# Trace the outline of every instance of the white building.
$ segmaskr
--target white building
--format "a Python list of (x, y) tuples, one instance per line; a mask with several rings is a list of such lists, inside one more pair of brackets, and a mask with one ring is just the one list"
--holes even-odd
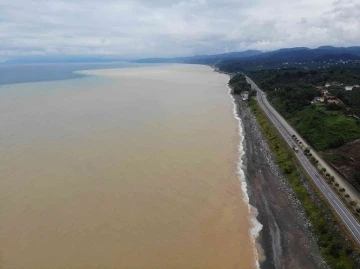
[(347, 91), (351, 91), (352, 90), (354, 86), (345, 86), (345, 90)]
[(331, 87), (331, 84), (330, 83), (326, 83), (325, 86), (325, 87), (329, 88), (327, 87)]
[(245, 102), (246, 99), (247, 101), (249, 97), (249, 95), (248, 91), (245, 91), (244, 93), (243, 91), (242, 98)]

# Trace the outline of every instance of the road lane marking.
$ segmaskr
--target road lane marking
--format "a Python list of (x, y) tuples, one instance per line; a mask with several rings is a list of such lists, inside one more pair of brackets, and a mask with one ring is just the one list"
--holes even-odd
[(334, 198), (334, 202), (338, 205), (339, 208), (343, 213), (348, 220), (349, 220), (356, 230), (357, 230), (356, 226), (354, 225), (352, 221), (351, 221), (347, 215), (339, 205), (335, 199)]

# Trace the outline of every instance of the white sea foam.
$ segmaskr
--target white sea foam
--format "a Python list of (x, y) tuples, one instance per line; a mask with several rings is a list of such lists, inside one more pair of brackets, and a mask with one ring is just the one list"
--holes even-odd
[(238, 147), (239, 157), (237, 168), (237, 173), (240, 181), (243, 194), (243, 199), (247, 204), (251, 219), (250, 221), (252, 226), (249, 232), (254, 244), (254, 252), (256, 259), (256, 267), (260, 269), (259, 260), (259, 252), (257, 248), (257, 238), (263, 226), (257, 219), (258, 212), (256, 208), (250, 205), (249, 201), (249, 197), (247, 189), (247, 184), (244, 171), (244, 166), (242, 157), (245, 153), (244, 148), (244, 129), (240, 117), (238, 116), (237, 107), (235, 100), (231, 93), (232, 89), (228, 86), (229, 91), (228, 93), (232, 99), (233, 105), (233, 114), (238, 122), (238, 130), (240, 139)]

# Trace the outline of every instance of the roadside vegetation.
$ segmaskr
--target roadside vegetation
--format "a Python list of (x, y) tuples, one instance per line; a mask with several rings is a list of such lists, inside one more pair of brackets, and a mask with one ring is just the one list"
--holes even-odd
[(239, 94), (243, 91), (246, 91), (251, 92), (252, 90), (250, 84), (247, 83), (246, 78), (243, 74), (239, 73), (235, 75), (230, 79), (229, 84), (232, 88), (233, 90), (233, 94)]
[[(307, 216), (311, 223), (311, 228), (316, 237), (323, 256), (325, 260), (331, 268), (338, 269), (342, 269), (359, 268), (359, 260), (360, 256), (359, 249), (353, 243), (345, 232), (339, 232), (340, 223), (335, 214), (325, 203), (321, 194), (317, 190), (312, 193), (308, 191), (302, 182), (293, 152), (288, 147), (280, 136), (276, 129), (275, 130), (267, 117), (255, 100), (251, 99), (249, 104), (258, 121), (263, 133), (267, 138), (270, 147), (275, 154), (277, 163), (290, 184), (300, 202), (301, 202)], [(310, 185), (313, 183), (309, 181)]]

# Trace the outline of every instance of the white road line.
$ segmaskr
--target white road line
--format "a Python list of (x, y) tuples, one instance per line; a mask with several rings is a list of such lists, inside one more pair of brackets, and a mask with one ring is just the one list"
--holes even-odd
[(342, 211), (345, 216), (350, 222), (355, 229), (357, 230), (357, 229), (353, 223), (348, 217), (347, 215), (339, 205), (335, 199), (334, 201), (338, 206), (341, 211)]

